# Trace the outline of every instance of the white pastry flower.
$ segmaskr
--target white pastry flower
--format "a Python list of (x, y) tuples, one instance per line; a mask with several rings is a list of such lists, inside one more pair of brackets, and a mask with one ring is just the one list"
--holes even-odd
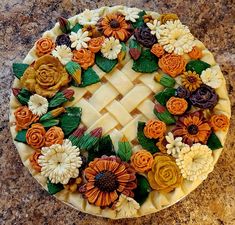
[(213, 169), (213, 160), (212, 151), (207, 145), (203, 145), (199, 143), (197, 143), (192, 146), (185, 146), (178, 154), (178, 158), (176, 159), (176, 163), (179, 167), (181, 171), (183, 177), (187, 179), (188, 180), (193, 181), (197, 179), (201, 179), (202, 180), (206, 179), (208, 175)]
[(220, 87), (222, 83), (222, 77), (220, 73), (220, 71), (219, 71), (215, 68), (208, 68), (202, 72), (201, 76), (200, 76), (203, 83), (213, 88), (215, 88), (215, 89)]
[(173, 135), (170, 131), (167, 136), (166, 134), (166, 137), (165, 137), (168, 143), (166, 146), (167, 150), (167, 154), (171, 154), (172, 156), (176, 158), (178, 157), (178, 153), (180, 152), (183, 147), (187, 146), (188, 145), (182, 142), (182, 137), (173, 138), (175, 137)]
[(172, 53), (174, 53), (178, 55), (182, 55), (191, 51), (195, 44), (194, 41), (194, 37), (190, 32), (190, 31), (187, 26), (183, 25), (179, 20), (174, 20), (176, 21), (168, 21), (164, 24), (160, 26), (159, 36), (158, 40), (159, 44), (161, 44), (167, 52)]
[(65, 139), (62, 145), (58, 144), (55, 144), (49, 147), (43, 147), (41, 151), (41, 155), (38, 160), (39, 165), (42, 167), (41, 170), (41, 174), (44, 176), (49, 178), (52, 183), (56, 183), (67, 184), (70, 178), (74, 178), (78, 177), (79, 173), (79, 168), (80, 168), (82, 164), (82, 160), (80, 156), (80, 150), (76, 146), (72, 146), (71, 140)]
[(36, 115), (41, 116), (47, 112), (48, 108), (48, 102), (46, 98), (41, 96), (37, 94), (33, 94), (35, 95), (30, 96), (28, 103), (28, 106), (31, 112)]
[(69, 36), (72, 43), (71, 47), (73, 48), (77, 48), (75, 49), (78, 50), (82, 48), (86, 48), (88, 47), (87, 43), (91, 38), (88, 36), (89, 32), (87, 31), (83, 32), (81, 28), (77, 33), (73, 32), (72, 31), (70, 36)]
[(115, 206), (115, 210), (118, 212), (119, 216), (126, 217), (130, 217), (135, 214), (140, 207), (139, 203), (137, 202), (132, 198), (125, 196), (127, 195), (121, 194)]
[(96, 25), (99, 19), (99, 14), (98, 12), (93, 10), (85, 9), (85, 11), (77, 16), (77, 21), (78, 19), (79, 24), (84, 25)]
[(125, 16), (125, 20), (133, 22), (136, 22), (136, 19), (140, 18), (139, 17), (139, 13), (141, 10), (137, 8), (133, 8), (126, 7), (125, 6), (123, 10), (120, 10), (120, 14), (121, 13)]
[(161, 22), (157, 20), (154, 20), (153, 23), (148, 22), (147, 24), (146, 24), (151, 31), (152, 36), (153, 35), (156, 35), (157, 39), (161, 38), (160, 37), (160, 30), (161, 32), (160, 28)]
[(101, 51), (104, 57), (105, 57), (111, 60), (114, 59), (116, 59), (121, 50), (122, 46), (119, 41), (120, 40), (113, 38), (115, 37), (109, 37), (111, 38), (106, 38), (103, 44), (102, 45)]
[(73, 56), (73, 54), (70, 48), (65, 45), (60, 45), (62, 46), (58, 46), (52, 51), (52, 55), (57, 58), (58, 58), (60, 62), (64, 65), (66, 65), (70, 60), (71, 62), (71, 60)]

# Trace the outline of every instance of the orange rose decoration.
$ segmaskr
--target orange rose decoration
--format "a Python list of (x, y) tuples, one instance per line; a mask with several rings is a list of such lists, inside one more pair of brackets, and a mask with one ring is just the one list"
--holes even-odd
[(163, 122), (159, 120), (154, 119), (150, 119), (152, 120), (149, 120), (146, 124), (144, 128), (144, 135), (148, 138), (152, 139), (153, 137), (154, 139), (161, 138), (163, 136), (166, 131), (166, 124)]
[(27, 106), (21, 106), (17, 108), (17, 109), (14, 113), (16, 121), (16, 131), (20, 131), (20, 130), (29, 128), (29, 127), (33, 122), (37, 122), (39, 118), (38, 116), (33, 114), (28, 108)]
[(102, 37), (92, 38), (88, 43), (88, 47), (91, 52), (96, 53), (99, 51), (100, 51), (100, 50), (105, 39), (104, 36), (100, 36)]
[(188, 54), (191, 59), (196, 59), (194, 60), (199, 59), (202, 57), (202, 52), (200, 48), (199, 50), (199, 48), (195, 46), (196, 47), (193, 47), (192, 51), (188, 53)]
[(45, 146), (48, 147), (49, 147), (54, 144), (61, 144), (63, 143), (64, 135), (64, 134), (61, 128), (59, 127), (54, 126), (52, 127), (46, 132), (45, 137)]
[(32, 154), (30, 158), (29, 158), (31, 165), (33, 168), (34, 169), (38, 172), (41, 172), (41, 167), (38, 163), (38, 159), (41, 154), (38, 152), (34, 152), (36, 153)]
[(153, 161), (153, 157), (151, 153), (145, 150), (140, 150), (131, 156), (131, 166), (138, 172), (143, 173), (151, 169)]
[(158, 57), (160, 57), (164, 55), (165, 51), (162, 45), (158, 44), (154, 44), (151, 49), (151, 52)]
[(175, 77), (182, 73), (185, 70), (186, 62), (182, 56), (173, 54), (164, 54), (159, 60), (159, 66), (162, 70), (164, 72), (168, 74), (173, 77)]
[(228, 129), (229, 123), (229, 119), (226, 115), (222, 114), (217, 114), (219, 115), (213, 115), (210, 120), (210, 123), (212, 127), (214, 130), (215, 131), (220, 131), (218, 130), (226, 131), (227, 127)]
[(37, 124), (33, 124), (27, 131), (26, 136), (26, 140), (29, 145), (35, 149), (39, 149), (44, 146), (45, 142), (45, 137), (46, 131), (42, 125), (38, 123)]
[(176, 97), (172, 97), (167, 101), (166, 106), (169, 112), (174, 115), (181, 115), (186, 111), (188, 107), (188, 103), (185, 99)]
[(55, 47), (55, 43), (49, 38), (43, 38), (39, 39), (36, 43), (36, 54), (39, 58), (40, 57), (46, 54), (50, 54)]
[(72, 60), (80, 64), (80, 65), (83, 69), (87, 70), (88, 68), (89, 67), (93, 65), (95, 61), (95, 54), (88, 49), (81, 49), (79, 50), (74, 50), (73, 53), (73, 58)]

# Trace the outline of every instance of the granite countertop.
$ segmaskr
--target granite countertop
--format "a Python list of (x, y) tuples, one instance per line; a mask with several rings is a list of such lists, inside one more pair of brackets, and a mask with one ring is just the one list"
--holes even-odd
[[(235, 224), (235, 181), (234, 177), (235, 161), (235, 89), (235, 18), (234, 0), (163, 0), (159, 1), (153, 0), (76, 0), (1, 0), (0, 5), (0, 110), (0, 217), (0, 224), (8, 225), (12, 224), (23, 225), (53, 224), (80, 225), (132, 224), (184, 225), (230, 225)], [(114, 5), (116, 4), (125, 4), (132, 6), (164, 12), (173, 12), (178, 14), (183, 23), (187, 24), (194, 35), (204, 43), (214, 53), (216, 60), (220, 64), (226, 80), (233, 111), (231, 125), (226, 144), (223, 152), (214, 170), (209, 176), (207, 180), (183, 200), (171, 207), (154, 214), (135, 219), (129, 219), (116, 221), (100, 218), (79, 212), (69, 207), (47, 194), (23, 166), (12, 141), (8, 125), (9, 102), (10, 90), (13, 79), (11, 67), (13, 61), (22, 61), (34, 42), (40, 37), (43, 32), (51, 28), (59, 15), (69, 17), (78, 13), (87, 7), (92, 9), (107, 5)]]

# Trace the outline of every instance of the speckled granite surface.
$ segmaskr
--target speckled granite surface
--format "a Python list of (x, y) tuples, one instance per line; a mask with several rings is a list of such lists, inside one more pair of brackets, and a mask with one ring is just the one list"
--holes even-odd
[[(189, 1), (181, 0), (163, 0), (159, 1), (143, 0), (59, 0), (1, 0), (0, 5), (0, 129), (0, 224), (8, 225), (12, 224), (21, 225), (55, 224), (78, 225), (134, 224), (182, 225), (230, 225), (235, 224), (235, 181), (234, 177), (235, 165), (235, 90), (235, 17), (235, 6), (234, 0), (193, 0)], [(233, 110), (231, 126), (225, 148), (214, 170), (206, 181), (182, 201), (173, 206), (158, 213), (136, 219), (114, 221), (100, 218), (81, 213), (65, 205), (46, 193), (23, 166), (12, 142), (8, 126), (8, 103), (13, 76), (11, 70), (12, 61), (21, 61), (32, 46), (33, 42), (45, 31), (52, 27), (58, 16), (69, 17), (76, 14), (86, 8), (96, 8), (105, 5), (114, 5), (116, 4), (125, 4), (132, 6), (164, 12), (172, 12), (177, 13), (182, 21), (189, 26), (193, 34), (204, 43), (215, 55), (217, 61), (220, 65), (227, 81), (227, 86), (232, 103)]]

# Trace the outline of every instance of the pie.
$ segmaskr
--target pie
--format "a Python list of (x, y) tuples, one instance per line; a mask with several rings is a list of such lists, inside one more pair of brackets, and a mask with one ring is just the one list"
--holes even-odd
[(10, 103), (10, 120), (12, 137), (23, 163), (39, 183), (49, 192), (65, 203), (81, 211), (95, 215), (115, 219), (131, 217), (137, 217), (156, 212), (175, 203), (187, 195), (199, 185), (211, 172), (223, 149), (231, 115), (230, 104), (223, 75), (211, 52), (191, 34), (189, 28), (181, 23), (176, 14), (163, 14), (122, 6), (116, 6), (84, 11), (80, 14), (68, 19), (60, 17), (54, 28), (44, 33), (29, 52), (22, 63), (13, 63), (13, 71), (15, 76)]

